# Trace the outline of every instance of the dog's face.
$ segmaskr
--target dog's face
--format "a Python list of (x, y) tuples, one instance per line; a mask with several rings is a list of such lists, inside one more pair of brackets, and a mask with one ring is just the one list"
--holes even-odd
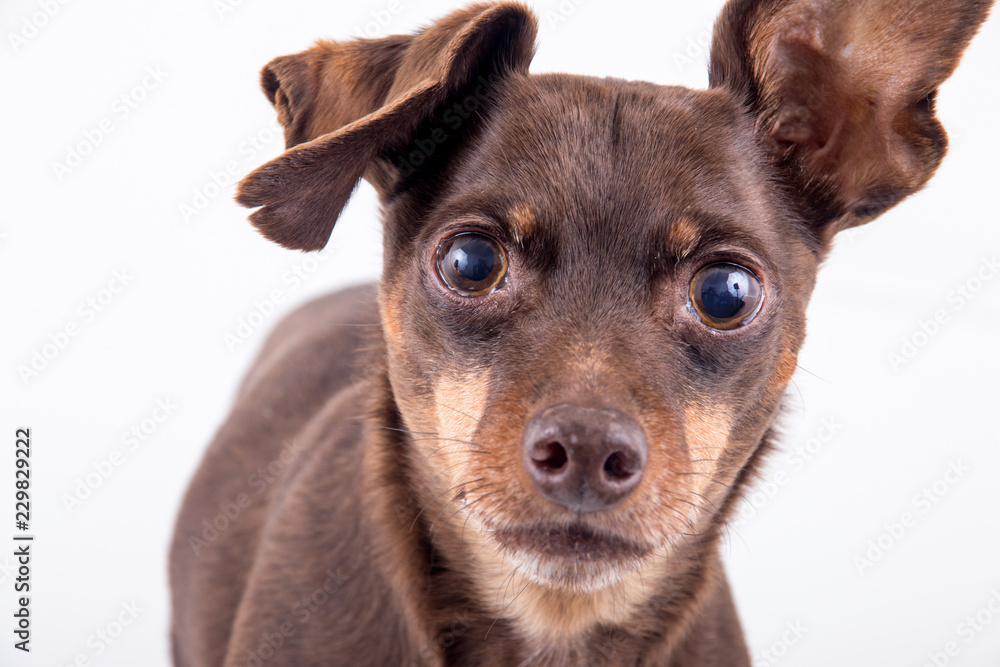
[(528, 75), (535, 23), (520, 4), (478, 5), (449, 16), (419, 34), (340, 44), (322, 43), (308, 52), (275, 60), (264, 71), (264, 88), (279, 110), (291, 150), (242, 182), (240, 202), (260, 207), (252, 219), (266, 235), (292, 248), (321, 248), (357, 180), (363, 175), (379, 189), (385, 212), (385, 262), (380, 301), (393, 400), (410, 435), (404, 455), (432, 534), (449, 535), (480, 560), (486, 552), (538, 585), (578, 591), (602, 590), (636, 572), (665, 574), (684, 550), (712, 538), (762, 453), (804, 336), (805, 311), (819, 263), (836, 231), (868, 221), (926, 183), (944, 155), (945, 137), (932, 112), (935, 89), (948, 76), (988, 8), (988, 2), (857, 3), (734, 0), (716, 26), (709, 91), (562, 75)]
[[(492, 114), (472, 141), (448, 165), (415, 236), (387, 244), (382, 300), (393, 387), (408, 429), (433, 435), (415, 442), (430, 492), (452, 502), (442, 519), (470, 520), (505, 556), (542, 582), (587, 588), (606, 584), (678, 541), (707, 531), (772, 420), (802, 341), (804, 312), (818, 260), (814, 243), (769, 182), (765, 156), (754, 140), (753, 127), (730, 94), (577, 77), (509, 76), (491, 95)], [(397, 208), (390, 204), (386, 214), (392, 228)]]

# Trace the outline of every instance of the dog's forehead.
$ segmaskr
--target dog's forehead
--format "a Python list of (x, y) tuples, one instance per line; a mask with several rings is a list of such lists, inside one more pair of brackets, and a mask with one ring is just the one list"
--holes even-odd
[(578, 224), (566, 228), (586, 229), (604, 223), (666, 224), (687, 235), (703, 234), (713, 229), (738, 231), (770, 237), (770, 223), (776, 220), (775, 204), (750, 121), (729, 93), (662, 86), (650, 83), (567, 75), (533, 75), (511, 78), (496, 89), (488, 124), (461, 173), (466, 190), (491, 191), (506, 200), (507, 220), (528, 230), (535, 217), (555, 212)]

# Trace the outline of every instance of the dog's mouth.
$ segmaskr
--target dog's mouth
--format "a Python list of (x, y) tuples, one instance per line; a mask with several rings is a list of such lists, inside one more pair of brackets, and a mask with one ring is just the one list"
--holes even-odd
[(649, 555), (653, 548), (612, 533), (597, 530), (585, 524), (576, 522), (568, 525), (544, 525), (540, 526), (498, 529), (492, 532), (493, 539), (506, 551), (549, 561), (570, 560), (577, 563), (585, 562), (610, 564), (639, 561)]

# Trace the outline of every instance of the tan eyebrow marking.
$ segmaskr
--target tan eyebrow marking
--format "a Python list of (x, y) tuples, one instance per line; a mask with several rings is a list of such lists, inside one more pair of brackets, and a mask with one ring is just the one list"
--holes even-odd
[(512, 235), (517, 242), (521, 243), (525, 238), (529, 237), (533, 234), (536, 224), (536, 218), (533, 211), (527, 204), (521, 203), (517, 203), (512, 206), (508, 212), (507, 216)]
[(671, 253), (679, 260), (684, 258), (688, 255), (693, 252), (696, 247), (701, 234), (700, 228), (688, 218), (682, 217), (675, 221), (668, 231), (667, 238), (667, 250)]

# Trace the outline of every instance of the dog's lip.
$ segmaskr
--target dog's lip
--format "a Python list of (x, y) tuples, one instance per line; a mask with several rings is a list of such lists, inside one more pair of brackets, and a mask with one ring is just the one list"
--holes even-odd
[(527, 552), (546, 558), (561, 559), (570, 558), (577, 561), (609, 561), (639, 559), (648, 555), (651, 548), (616, 534), (597, 530), (583, 523), (574, 523), (567, 525), (546, 525), (511, 528), (498, 528), (492, 532), (494, 539), (503, 547), (512, 551)]

